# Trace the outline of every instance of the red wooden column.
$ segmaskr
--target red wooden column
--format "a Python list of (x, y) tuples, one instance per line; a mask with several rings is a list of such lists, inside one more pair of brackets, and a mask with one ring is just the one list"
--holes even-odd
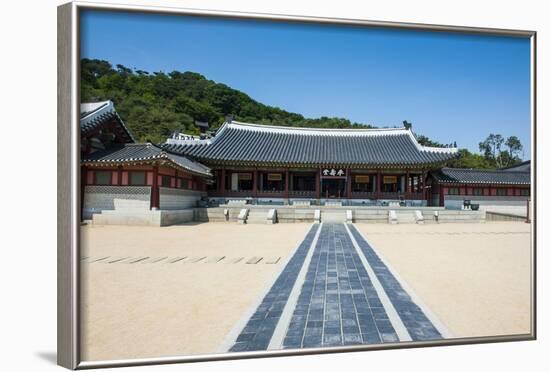
[(346, 171), (346, 196), (347, 198), (351, 198), (351, 190), (352, 190), (351, 186), (352, 180), (350, 168), (347, 168)]
[(122, 172), (123, 168), (122, 166), (118, 166), (117, 169), (117, 185), (122, 185)]
[(320, 184), (320, 170), (318, 170), (315, 175), (315, 190), (316, 198), (319, 199), (320, 199), (320, 189), (321, 191)]
[(426, 200), (425, 183), (425, 172), (426, 171), (422, 170), (421, 179), (421, 184), (422, 196), (423, 200)]
[(258, 182), (258, 172), (256, 168), (253, 173), (253, 196), (257, 196)]
[(158, 176), (158, 165), (154, 165), (153, 168), (153, 182), (151, 190), (151, 209), (158, 209), (159, 207), (159, 197)]
[[(381, 173), (378, 169), (376, 176), (377, 180), (377, 187), (376, 192), (379, 194), (381, 193), (382, 177)], [(380, 195), (378, 195), (379, 198)]]
[(407, 170), (406, 175), (406, 192), (410, 194), (411, 192), (410, 178), (410, 174), (409, 170)]
[(288, 200), (289, 194), (289, 172), (288, 167), (285, 171), (285, 198), (287, 198)]
[(80, 214), (81, 220), (82, 220), (84, 216), (83, 216), (85, 189), (86, 184), (87, 180), (87, 167), (82, 165), (81, 169), (80, 190)]
[(226, 169), (222, 168), (220, 173), (221, 177), (219, 185), (219, 191), (221, 195), (225, 194), (225, 181), (226, 177), (225, 174), (225, 170)]

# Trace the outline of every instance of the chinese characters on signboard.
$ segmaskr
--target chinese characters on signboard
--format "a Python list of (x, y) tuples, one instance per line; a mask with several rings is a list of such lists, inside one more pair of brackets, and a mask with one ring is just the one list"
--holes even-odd
[(321, 171), (321, 177), (325, 177), (330, 178), (328, 177), (336, 178), (334, 177), (341, 178), (345, 178), (346, 174), (345, 169), (339, 168), (322, 168)]

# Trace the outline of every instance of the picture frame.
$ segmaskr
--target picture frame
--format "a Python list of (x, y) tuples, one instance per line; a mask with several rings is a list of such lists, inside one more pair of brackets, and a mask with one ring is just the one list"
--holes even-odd
[[(364, 20), (282, 15), (142, 6), (99, 4), (75, 1), (58, 7), (58, 160), (57, 169), (58, 195), (58, 249), (57, 253), (58, 289), (58, 364), (68, 369), (80, 369), (192, 362), (324, 353), (336, 353), (372, 350), (472, 344), (532, 340), (536, 339), (536, 224), (531, 223), (531, 333), (514, 335), (456, 338), (433, 341), (416, 341), (412, 343), (342, 346), (341, 347), (240, 352), (200, 355), (96, 361), (82, 361), (80, 357), (80, 274), (79, 233), (83, 185), (80, 169), (80, 134), (79, 130), (80, 110), (80, 13), (87, 10), (96, 10), (189, 16), (198, 16), (215, 19), (237, 19), (325, 25), (340, 25), (386, 29), (415, 30), (482, 35), (511, 36), (529, 39), (531, 44), (531, 150), (532, 158), (530, 194), (533, 220), (537, 216), (536, 133), (537, 129), (536, 86), (536, 31), (481, 28)], [(383, 177), (383, 183), (397, 182), (397, 175), (388, 175)], [(282, 172), (272, 179), (277, 182), (284, 178)], [(252, 179), (252, 173), (243, 173), (247, 181)], [(369, 175), (361, 175), (362, 179), (369, 183)]]

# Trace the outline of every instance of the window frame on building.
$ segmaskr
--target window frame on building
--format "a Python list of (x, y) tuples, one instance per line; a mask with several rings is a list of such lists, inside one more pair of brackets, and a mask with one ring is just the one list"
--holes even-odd
[[(98, 170), (94, 171), (94, 185), (96, 185), (107, 186), (112, 185), (112, 171), (106, 170)], [(106, 177), (104, 180), (106, 182), (100, 182), (100, 175)]]
[(496, 196), (508, 196), (508, 189), (506, 188), (496, 188)]
[(161, 175), (161, 185), (159, 186), (167, 188), (171, 188), (171, 184), (172, 176), (168, 175)]
[(530, 189), (528, 188), (521, 188), (520, 191), (520, 196), (528, 196), (526, 197), (530, 196)]
[[(147, 172), (143, 171), (129, 171), (128, 174), (128, 185), (131, 186), (146, 186), (147, 184)], [(141, 183), (134, 183), (133, 181), (133, 177), (137, 175), (142, 175), (143, 177), (143, 182)]]
[(460, 195), (460, 187), (448, 187), (447, 190), (447, 194), (450, 195)]

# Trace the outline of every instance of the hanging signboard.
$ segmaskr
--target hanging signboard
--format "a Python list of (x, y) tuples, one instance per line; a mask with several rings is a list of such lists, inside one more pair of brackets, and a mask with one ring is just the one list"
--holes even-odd
[(397, 176), (383, 176), (383, 183), (386, 184), (393, 184), (397, 183)]
[(346, 178), (346, 173), (345, 169), (341, 168), (321, 168), (320, 172), (321, 178)]
[(369, 183), (370, 181), (370, 176), (368, 175), (356, 175), (355, 178), (355, 183)]
[(282, 174), (280, 173), (268, 173), (267, 178), (268, 181), (281, 181), (282, 179)]
[(239, 173), (239, 180), (244, 180), (242, 181), (248, 180), (252, 180), (252, 174), (250, 173)]

